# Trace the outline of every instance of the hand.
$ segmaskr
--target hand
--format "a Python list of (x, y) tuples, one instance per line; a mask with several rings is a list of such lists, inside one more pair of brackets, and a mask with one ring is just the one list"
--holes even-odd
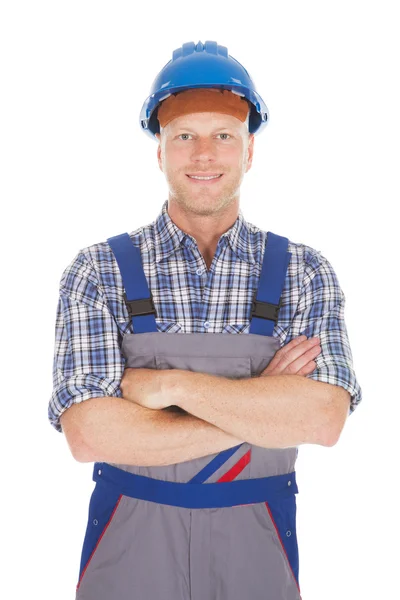
[(159, 370), (142, 368), (126, 368), (120, 383), (120, 387), (124, 398), (130, 401), (147, 408), (155, 410), (159, 410), (171, 405), (173, 403), (168, 400), (169, 395), (166, 391), (166, 386), (162, 384), (168, 374), (168, 370), (163, 371)]
[(316, 362), (313, 360), (321, 351), (318, 337), (308, 339), (304, 334), (296, 338), (278, 350), (264, 371), (259, 376), (265, 376), (285, 374), (294, 374), (306, 376), (312, 372), (316, 366)]

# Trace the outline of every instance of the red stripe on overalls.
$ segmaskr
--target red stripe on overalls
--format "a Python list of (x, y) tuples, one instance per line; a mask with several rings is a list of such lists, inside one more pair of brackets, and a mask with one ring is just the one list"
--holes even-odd
[(230, 482), (234, 480), (243, 470), (250, 462), (251, 458), (251, 447), (246, 454), (242, 456), (242, 457), (236, 464), (232, 466), (230, 470), (221, 477), (217, 482)]
[(81, 583), (85, 573), (93, 557), (95, 552), (99, 545), (101, 540), (110, 524), (112, 520), (120, 502), (122, 497), (122, 493), (118, 499), (116, 504), (111, 515), (102, 532), (97, 542), (95, 547), (92, 552), (87, 562), (76, 587), (77, 591)]

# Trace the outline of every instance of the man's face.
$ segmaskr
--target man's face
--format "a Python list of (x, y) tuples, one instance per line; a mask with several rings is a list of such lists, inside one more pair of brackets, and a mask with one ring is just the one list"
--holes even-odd
[[(157, 154), (159, 166), (166, 178), (169, 188), (169, 199), (175, 202), (185, 209), (200, 215), (210, 215), (218, 212), (235, 202), (239, 203), (240, 187), (244, 174), (251, 168), (254, 140), (254, 134), (249, 134), (247, 124), (232, 116), (213, 112), (203, 112), (186, 115), (173, 119), (157, 136), (159, 143)], [(190, 179), (189, 174), (207, 175), (212, 174), (223, 176), (210, 182)]]

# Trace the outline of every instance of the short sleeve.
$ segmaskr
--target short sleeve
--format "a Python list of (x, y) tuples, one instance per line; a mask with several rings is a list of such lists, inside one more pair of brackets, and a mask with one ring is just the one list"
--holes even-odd
[(124, 368), (125, 361), (120, 348), (119, 330), (116, 322), (99, 287), (95, 271), (84, 255), (80, 252), (65, 270), (61, 278), (56, 317), (53, 368), (53, 389), (48, 408), (48, 417), (51, 424), (57, 431), (62, 432), (59, 420), (62, 413), (73, 404), (95, 397), (111, 396), (122, 397), (120, 383)]
[(353, 358), (344, 317), (345, 297), (335, 272), (330, 262), (319, 253), (315, 251), (307, 256), (301, 294), (293, 320), (284, 344), (299, 336), (316, 337), (320, 338), (321, 352), (315, 360), (316, 368), (308, 377), (314, 380), (341, 386), (349, 392), (351, 397), (349, 415), (353, 412), (362, 399), (362, 392), (353, 367)]

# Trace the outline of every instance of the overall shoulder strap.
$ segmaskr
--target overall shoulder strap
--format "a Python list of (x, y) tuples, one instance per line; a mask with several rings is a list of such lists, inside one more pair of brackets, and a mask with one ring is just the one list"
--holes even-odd
[(281, 296), (285, 280), (287, 270), (291, 257), (291, 253), (287, 251), (289, 239), (275, 234), (271, 232), (267, 232), (267, 238), (258, 288), (253, 301), (249, 333), (262, 334), (260, 335), (272, 336), (274, 327), (278, 319), (279, 311), (281, 304)]
[(156, 332), (157, 328), (155, 320), (156, 313), (151, 293), (148, 286), (142, 263), (140, 249), (134, 245), (128, 233), (124, 233), (119, 235), (108, 238), (107, 241), (113, 252), (119, 268), (125, 289), (124, 298), (130, 318), (132, 318), (132, 324), (134, 333)]

